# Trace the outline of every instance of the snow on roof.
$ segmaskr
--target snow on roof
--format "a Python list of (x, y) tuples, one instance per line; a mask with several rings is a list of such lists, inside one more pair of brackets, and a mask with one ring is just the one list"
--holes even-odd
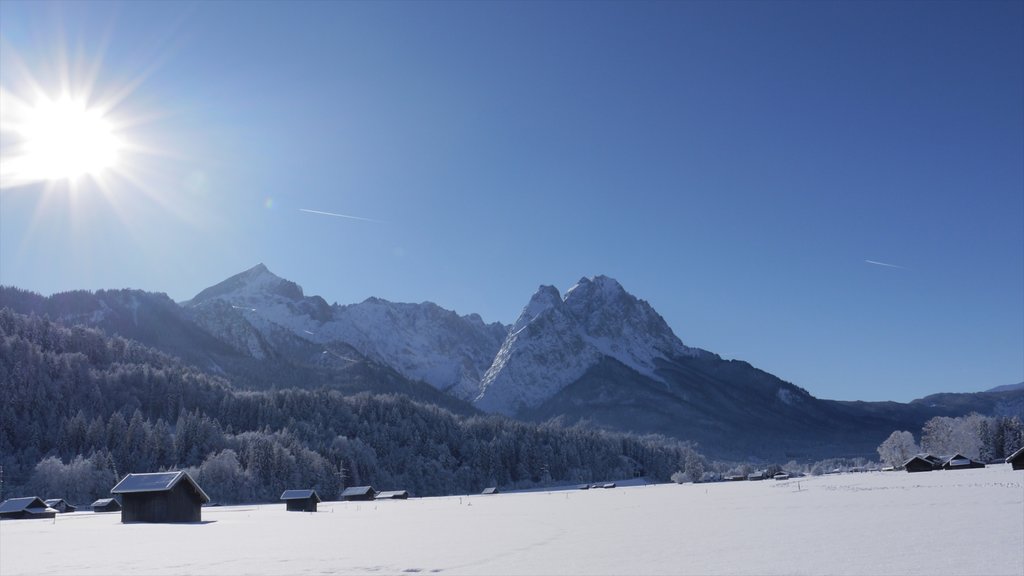
[(313, 498), (318, 502), (322, 501), (315, 490), (309, 489), (307, 490), (287, 490), (282, 493), (280, 500), (301, 500)]
[(1020, 457), (1024, 456), (1024, 445), (1018, 449), (1006, 458), (1004, 461), (1008, 463)]
[(0, 513), (18, 512), (32, 508), (44, 509), (48, 508), (46, 503), (38, 497), (22, 497), (18, 498), (12, 498), (0, 503)]
[(384, 499), (407, 498), (409, 493), (405, 490), (396, 490), (394, 491), (384, 491), (377, 494), (376, 497), (378, 499)]
[(375, 492), (372, 486), (359, 486), (357, 487), (353, 487), (347, 488), (343, 491), (341, 495), (342, 497), (354, 495), (363, 495), (368, 493)]
[(210, 501), (209, 497), (190, 476), (186, 471), (173, 471), (171, 472), (129, 474), (123, 479), (111, 490), (111, 494), (118, 494), (169, 491), (184, 478), (195, 489), (204, 503)]

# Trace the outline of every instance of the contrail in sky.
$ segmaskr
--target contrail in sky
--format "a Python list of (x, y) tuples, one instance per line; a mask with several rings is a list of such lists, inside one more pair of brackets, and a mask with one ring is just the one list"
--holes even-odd
[(383, 223), (383, 221), (367, 218), (349, 215), (309, 209), (299, 208), (298, 210), (303, 212), (330, 216), (348, 219), (378, 223)]
[(906, 267), (893, 264), (865, 259), (864, 262), (874, 265), (885, 267), (900, 269), (904, 269)]

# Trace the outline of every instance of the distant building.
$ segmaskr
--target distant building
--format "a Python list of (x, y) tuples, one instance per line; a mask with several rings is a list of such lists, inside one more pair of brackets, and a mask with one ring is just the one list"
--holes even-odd
[(1011, 464), (1013, 470), (1024, 470), (1024, 446), (1023, 446), (1005, 459), (1007, 463)]
[(92, 503), (91, 507), (94, 513), (117, 512), (123, 510), (120, 504), (115, 498), (105, 498), (103, 499), (99, 499)]
[(903, 464), (904, 469), (909, 473), (917, 472), (932, 471), (942, 468), (943, 460), (930, 454), (923, 453), (914, 456)]
[(604, 483), (601, 487), (605, 489), (609, 489), (616, 488), (616, 483), (612, 482), (608, 482), (610, 483)]
[(590, 486), (589, 484), (581, 484), (577, 486), (578, 489), (583, 490), (587, 490), (591, 487)]
[(496, 487), (488, 487), (483, 490), (482, 494), (487, 495), (494, 494), (498, 494), (500, 490)]
[(955, 470), (977, 468), (982, 468), (986, 467), (983, 463), (975, 461), (958, 453), (945, 458), (942, 467), (945, 470)]
[(341, 495), (341, 499), (345, 501), (370, 501), (375, 498), (376, 492), (371, 485), (346, 488)]
[(59, 513), (66, 513), (75, 512), (78, 508), (63, 499), (47, 499), (45, 502), (47, 506), (54, 509)]
[(756, 481), (765, 480), (767, 477), (767, 471), (763, 470), (761, 471), (756, 471), (748, 474), (747, 479), (749, 481)]
[(120, 495), (122, 499), (122, 522), (145, 522), (154, 523), (201, 522), (201, 506), (211, 499), (185, 471), (173, 471), (171, 472), (129, 474), (111, 490), (112, 494)]
[(408, 491), (404, 490), (398, 490), (394, 491), (383, 491), (376, 494), (375, 499), (379, 500), (388, 499), (408, 499), (409, 497)]
[(48, 507), (44, 501), (37, 497), (23, 497), (19, 498), (11, 498), (0, 503), (0, 518), (9, 519), (29, 519), (54, 518), (57, 513), (55, 509)]
[(790, 478), (789, 474), (784, 472), (779, 472), (772, 477), (776, 480), (786, 480)]
[(318, 503), (322, 501), (314, 489), (308, 490), (287, 490), (281, 494), (280, 500), (285, 501), (287, 511), (297, 511), (316, 512)]

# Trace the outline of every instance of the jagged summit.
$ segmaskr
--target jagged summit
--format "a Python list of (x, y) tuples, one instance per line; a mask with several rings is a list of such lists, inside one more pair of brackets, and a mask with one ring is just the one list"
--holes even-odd
[(700, 354), (699, 350), (685, 346), (658, 313), (646, 302), (630, 294), (615, 280), (604, 275), (581, 279), (562, 296), (552, 286), (541, 286), (521, 313), (480, 384), (480, 391), (473, 403), (483, 410), (511, 414), (536, 406), (582, 376), (585, 372), (604, 358), (611, 358), (643, 375), (656, 379), (657, 360)]
[(296, 283), (286, 280), (272, 273), (264, 264), (261, 263), (245, 271), (230, 277), (223, 281), (200, 292), (188, 303), (196, 304), (215, 299), (234, 299), (240, 304), (251, 304), (253, 299), (258, 299), (268, 296), (278, 296), (291, 300), (302, 300), (304, 296), (302, 288)]

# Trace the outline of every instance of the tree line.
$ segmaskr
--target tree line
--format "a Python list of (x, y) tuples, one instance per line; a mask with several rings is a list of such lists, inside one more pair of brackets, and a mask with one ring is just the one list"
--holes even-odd
[(703, 460), (690, 445), (661, 437), (611, 433), (584, 426), (567, 427), (555, 422), (532, 424), (492, 415), (464, 417), (399, 395), (345, 394), (332, 389), (239, 390), (224, 380), (136, 342), (79, 326), (68, 327), (43, 318), (0, 309), (0, 466), (0, 498), (29, 494), (65, 498), (81, 504), (108, 495), (113, 484), (127, 473), (187, 468), (216, 502), (275, 501), (284, 489), (314, 488), (330, 499), (346, 486), (371, 484), (380, 489), (406, 489), (419, 496), (477, 492), (489, 484), (508, 488), (623, 478), (641, 474), (662, 482), (681, 469), (696, 476)]
[(1008, 417), (1004, 416), (990, 417), (973, 413), (963, 417), (933, 417), (924, 424), (920, 433), (920, 445), (916, 441), (914, 435), (908, 431), (894, 431), (878, 448), (880, 459), (887, 465), (899, 467), (916, 454), (926, 452), (935, 455), (951, 455), (958, 453), (966, 457), (985, 463), (999, 462), (1024, 445), (1024, 425), (1018, 416)]

